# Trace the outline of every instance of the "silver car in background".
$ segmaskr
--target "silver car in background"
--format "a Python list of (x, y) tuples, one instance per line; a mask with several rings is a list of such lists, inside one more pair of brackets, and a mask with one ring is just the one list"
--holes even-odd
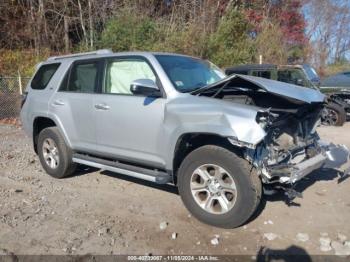
[(257, 77), (238, 75), (226, 77), (222, 71), (210, 62), (187, 56), (174, 54), (138, 52), (114, 53), (108, 50), (99, 51), (50, 58), (40, 64), (34, 76), (27, 87), (21, 115), (23, 127), (33, 141), (34, 147), (46, 172), (53, 177), (62, 178), (72, 174), (79, 163), (159, 183), (171, 183), (177, 186), (182, 200), (191, 213), (200, 220), (211, 225), (227, 228), (240, 226), (250, 218), (258, 206), (262, 196), (263, 186), (270, 185), (291, 190), (297, 181), (317, 169), (339, 167), (349, 160), (349, 152), (345, 146), (329, 144), (320, 141), (316, 131), (325, 97), (319, 91)]

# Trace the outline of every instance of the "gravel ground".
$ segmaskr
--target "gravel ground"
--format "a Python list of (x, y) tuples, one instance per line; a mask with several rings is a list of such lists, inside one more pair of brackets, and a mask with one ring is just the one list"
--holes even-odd
[[(0, 125), (0, 254), (14, 253), (19, 254), (167, 254), (243, 254), (255, 256), (259, 253), (279, 251), (287, 253), (312, 254), (350, 254), (350, 228), (349, 224), (350, 216), (350, 179), (339, 179), (338, 174), (335, 170), (325, 170), (312, 174), (297, 187), (303, 192), (303, 198), (296, 199), (292, 205), (286, 205), (283, 194), (265, 197), (255, 217), (246, 225), (236, 229), (229, 230), (219, 229), (200, 223), (187, 212), (178, 195), (176, 188), (169, 186), (160, 186), (108, 172), (82, 167), (74, 177), (59, 180), (50, 177), (44, 173), (36, 156), (33, 152), (30, 139), (26, 137), (21, 129), (7, 125)], [(320, 127), (319, 132), (323, 139), (346, 144), (350, 149), (350, 123), (342, 127)]]

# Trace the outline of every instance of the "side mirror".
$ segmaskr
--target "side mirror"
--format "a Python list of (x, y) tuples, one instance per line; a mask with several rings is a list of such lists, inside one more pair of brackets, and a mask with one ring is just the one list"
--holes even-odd
[(302, 79), (297, 79), (296, 82), (296, 84), (300, 86), (304, 86), (304, 80)]
[(161, 97), (161, 93), (159, 89), (154, 81), (150, 79), (137, 79), (132, 82), (130, 86), (130, 91), (135, 95), (139, 95), (155, 97)]

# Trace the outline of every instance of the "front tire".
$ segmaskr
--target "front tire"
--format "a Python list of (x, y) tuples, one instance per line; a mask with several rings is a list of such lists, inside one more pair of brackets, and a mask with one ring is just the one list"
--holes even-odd
[(252, 215), (260, 203), (261, 195), (261, 183), (260, 179), (255, 172), (251, 172), (251, 167), (247, 161), (239, 157), (233, 152), (225, 148), (214, 145), (207, 145), (199, 148), (190, 153), (184, 160), (181, 165), (178, 172), (178, 187), (180, 195), (186, 207), (198, 220), (211, 225), (223, 228), (235, 228), (245, 223)]
[(345, 109), (341, 106), (335, 103), (330, 103), (326, 105), (323, 112), (321, 120), (322, 120), (322, 124), (329, 126), (342, 126), (346, 121), (346, 113)]
[(76, 165), (72, 160), (72, 152), (70, 148), (66, 144), (64, 139), (60, 133), (57, 127), (50, 127), (42, 130), (39, 135), (38, 142), (38, 153), (41, 164), (45, 171), (51, 176), (57, 178), (62, 178), (66, 177), (70, 175), (75, 171)]

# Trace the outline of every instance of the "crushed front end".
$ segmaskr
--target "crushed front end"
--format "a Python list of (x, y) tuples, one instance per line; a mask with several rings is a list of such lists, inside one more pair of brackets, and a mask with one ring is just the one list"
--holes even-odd
[(267, 134), (265, 138), (254, 148), (246, 148), (244, 157), (256, 167), (261, 177), (264, 184), (272, 184), (276, 183), (284, 185), (293, 185), (298, 181), (315, 170), (322, 168), (337, 168), (349, 161), (349, 150), (343, 145), (328, 144), (320, 140), (315, 128), (320, 124), (320, 116), (322, 109), (322, 104), (318, 103), (312, 105), (306, 105), (296, 110), (273, 111), (269, 110), (258, 112), (256, 121), (266, 130)]
[[(252, 144), (254, 133), (251, 129), (243, 128), (238, 128), (234, 130), (237, 134), (241, 131), (241, 135), (245, 140), (239, 139), (239, 136), (229, 138), (230, 143), (243, 149), (244, 156), (256, 169), (264, 184), (279, 187), (293, 186), (298, 181), (315, 170), (322, 168), (338, 168), (349, 161), (349, 150), (343, 145), (328, 144), (320, 140), (316, 130), (321, 121), (321, 116), (326, 102), (324, 95), (317, 90), (306, 88), (264, 78), (241, 75), (233, 75), (219, 82), (196, 91), (196, 95), (206, 96), (232, 102), (232, 106), (236, 108), (241, 104), (253, 106), (261, 109), (257, 112), (255, 121), (264, 132), (263, 138)], [(231, 126), (246, 127), (240, 123), (233, 122)]]

